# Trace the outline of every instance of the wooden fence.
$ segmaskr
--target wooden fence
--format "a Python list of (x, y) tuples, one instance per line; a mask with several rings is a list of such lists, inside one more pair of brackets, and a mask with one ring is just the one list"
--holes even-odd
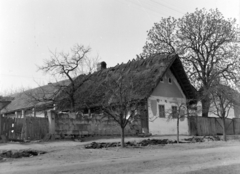
[[(80, 114), (62, 113), (57, 114), (57, 113), (53, 111), (48, 111), (48, 118), (31, 117), (17, 118), (4, 117), (0, 117), (0, 135), (5, 135), (7, 139), (12, 140), (37, 140), (42, 139), (48, 134), (53, 134), (61, 137), (62, 136), (70, 135), (71, 136), (97, 135), (119, 135), (121, 132), (119, 125), (112, 120), (106, 117), (102, 118), (102, 116), (97, 114), (92, 114), (91, 117)], [(125, 131), (125, 135), (133, 135), (138, 133), (141, 131), (140, 120), (131, 123), (126, 126)]]
[[(223, 133), (222, 119), (218, 118), (211, 117), (207, 117), (191, 116), (192, 117), (188, 117), (189, 130), (189, 134), (192, 135), (202, 136), (205, 135), (222, 135)], [(226, 126), (226, 134), (229, 135), (240, 134), (240, 118), (236, 118), (232, 119), (226, 118), (225, 122)]]
[(44, 136), (48, 133), (49, 127), (49, 123), (47, 118), (31, 117), (27, 117), (26, 121), (27, 129), (27, 139), (33, 140), (34, 139), (40, 139), (44, 138)]
[(7, 139), (12, 140), (36, 140), (44, 138), (44, 137), (48, 132), (48, 119), (46, 118), (29, 117), (21, 118), (15, 118), (1, 117), (0, 115), (0, 135), (5, 135)]

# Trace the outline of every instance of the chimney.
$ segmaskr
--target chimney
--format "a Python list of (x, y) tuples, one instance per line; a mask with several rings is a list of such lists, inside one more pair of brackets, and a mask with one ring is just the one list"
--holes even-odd
[(97, 71), (99, 71), (107, 68), (107, 66), (106, 62), (103, 61), (97, 64)]

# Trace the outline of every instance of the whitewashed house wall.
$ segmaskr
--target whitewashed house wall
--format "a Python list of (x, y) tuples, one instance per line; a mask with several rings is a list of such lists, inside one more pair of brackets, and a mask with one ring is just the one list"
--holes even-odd
[[(179, 106), (181, 103), (186, 104), (186, 97), (180, 87), (176, 79), (173, 75), (169, 69), (164, 76), (162, 81), (156, 87), (151, 95), (148, 99), (148, 106), (149, 128), (149, 132), (154, 135), (172, 135), (177, 133), (177, 119), (173, 119), (169, 118), (169, 116), (172, 110), (172, 106)], [(188, 135), (188, 122), (186, 118), (180, 121), (180, 134), (187, 135)], [(159, 105), (164, 105), (165, 109), (165, 118), (160, 118), (159, 115)], [(171, 78), (171, 83), (169, 82), (169, 78)]]

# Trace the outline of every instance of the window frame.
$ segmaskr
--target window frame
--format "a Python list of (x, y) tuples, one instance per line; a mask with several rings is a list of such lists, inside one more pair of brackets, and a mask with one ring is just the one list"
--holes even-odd
[(165, 105), (163, 104), (159, 104), (158, 106), (159, 114), (159, 118), (166, 118), (165, 109)]
[(170, 76), (168, 79), (168, 83), (171, 84), (172, 84), (172, 80)]
[(176, 115), (178, 111), (178, 107), (176, 106), (171, 106), (172, 110), (172, 118), (174, 119), (178, 117), (177, 115)]

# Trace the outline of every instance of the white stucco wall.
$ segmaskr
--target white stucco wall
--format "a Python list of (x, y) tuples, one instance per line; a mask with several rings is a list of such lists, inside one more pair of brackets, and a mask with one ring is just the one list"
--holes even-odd
[[(148, 106), (149, 128), (149, 132), (153, 134), (154, 135), (176, 135), (177, 131), (177, 119), (175, 119), (169, 118), (170, 115), (172, 110), (172, 106), (176, 106), (179, 107), (181, 103), (182, 104), (186, 104), (186, 98), (179, 85), (177, 81), (170, 71), (168, 71), (164, 77), (164, 80), (158, 84), (157, 88), (153, 91), (152, 95), (148, 98)], [(188, 135), (189, 132), (188, 127), (188, 122), (186, 118), (182, 120), (180, 120), (180, 125), (179, 123), (180, 129), (180, 134), (187, 135)], [(164, 105), (165, 109), (165, 118), (160, 118), (159, 115), (159, 109), (158, 105)], [(172, 80), (172, 83), (169, 83), (168, 80), (169, 76)]]

